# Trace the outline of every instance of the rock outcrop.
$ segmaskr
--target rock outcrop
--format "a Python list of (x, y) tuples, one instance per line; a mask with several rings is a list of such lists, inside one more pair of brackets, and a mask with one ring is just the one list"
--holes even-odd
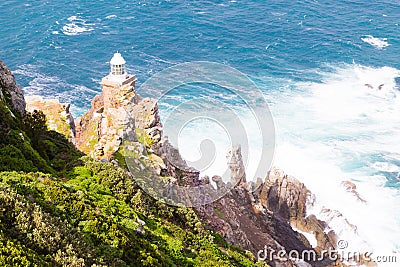
[[(295, 231), (291, 226), (308, 233), (313, 233), (318, 241), (318, 245), (315, 249), (316, 254), (323, 249), (335, 249), (336, 236), (333, 231), (326, 233), (327, 225), (312, 215), (307, 217), (306, 208), (307, 203), (312, 200), (312, 194), (304, 185), (294, 178), (276, 169), (272, 169), (264, 181), (260, 179), (255, 183), (247, 182), (240, 146), (235, 146), (228, 149), (227, 163), (231, 173), (231, 179), (230, 184), (225, 184), (219, 176), (211, 177), (218, 189), (224, 192), (224, 196), (211, 204), (195, 208), (197, 212), (209, 228), (217, 232), (229, 242), (242, 248), (250, 251), (255, 255), (266, 248), (270, 251), (288, 251), (293, 250), (301, 252), (312, 248), (309, 242), (302, 234)], [(203, 185), (211, 186), (209, 177), (200, 178), (198, 171), (188, 165), (182, 158), (178, 150), (169, 143), (168, 139), (164, 137), (156, 100), (149, 98), (141, 98), (136, 92), (133, 82), (129, 84), (112, 86), (103, 82), (103, 93), (92, 100), (92, 108), (76, 122), (77, 138), (77, 146), (83, 151), (99, 159), (111, 159), (120, 148), (124, 141), (129, 140), (128, 150), (139, 157), (147, 165), (152, 167), (157, 175), (170, 178), (165, 180), (167, 183), (192, 187)], [(287, 257), (273, 258), (265, 260), (272, 266), (301, 266)], [(327, 266), (333, 263), (328, 260), (320, 262), (308, 261), (313, 266)], [(145, 168), (137, 158), (135, 165), (140, 169)], [(232, 185), (236, 185), (233, 189), (229, 190)]]
[[(264, 182), (260, 179), (255, 183), (245, 183), (245, 173), (239, 170), (242, 165), (240, 151), (240, 146), (234, 146), (228, 150), (228, 165), (231, 169), (231, 182), (241, 180), (236, 186), (220, 199), (206, 207), (197, 208), (198, 213), (210, 228), (214, 230), (233, 244), (250, 251), (255, 255), (263, 255), (267, 252), (278, 251), (297, 251), (300, 255), (304, 251), (314, 250), (317, 256), (323, 250), (335, 250), (337, 237), (333, 231), (327, 231), (327, 224), (312, 215), (308, 216), (306, 212), (307, 204), (313, 199), (311, 193), (303, 184), (293, 177), (287, 175), (274, 167), (268, 174)], [(288, 257), (279, 257), (274, 253), (274, 257), (264, 257), (265, 261), (273, 266), (301, 266), (298, 262), (291, 261)], [(326, 258), (321, 261), (307, 260), (313, 266), (344, 266), (339, 261), (333, 262)], [(296, 231), (292, 227), (308, 233), (314, 233), (319, 245), (313, 249), (306, 237)], [(211, 179), (216, 183), (218, 190), (222, 190), (227, 186), (220, 177), (215, 176)], [(302, 266), (308, 265), (304, 261)]]
[(158, 105), (156, 100), (151, 98), (141, 98), (136, 104), (131, 106), (132, 113), (135, 119), (136, 134), (139, 140), (149, 148), (151, 152), (155, 152), (159, 149), (163, 132), (162, 126), (160, 118), (158, 111)]
[(64, 135), (73, 143), (75, 143), (75, 137), (76, 133), (74, 120), (72, 115), (70, 112), (70, 103), (60, 103), (58, 99), (44, 99), (39, 96), (26, 96), (26, 109), (28, 112), (32, 112), (35, 110), (39, 110), (43, 112), (46, 116), (48, 126), (50, 130), (56, 131)]
[(6, 101), (12, 110), (12, 112), (16, 112), (21, 115), (25, 115), (26, 104), (23, 93), (20, 87), (16, 84), (15, 77), (7, 66), (0, 60), (0, 100)]
[(227, 164), (231, 172), (231, 182), (236, 185), (237, 184), (242, 186), (246, 184), (246, 178), (245, 169), (242, 158), (241, 149), (240, 145), (236, 145), (229, 148), (226, 156)]
[(178, 150), (171, 145), (167, 138), (162, 138), (163, 134), (163, 130), (158, 110), (157, 100), (150, 98), (143, 98), (136, 92), (134, 75), (129, 77), (123, 84), (118, 83), (109, 79), (107, 75), (102, 81), (103, 90), (101, 95), (96, 96), (92, 101), (92, 106), (90, 110), (81, 117), (76, 120), (76, 145), (81, 151), (98, 159), (105, 159), (109, 160), (115, 156), (118, 151), (123, 152), (120, 149), (126, 145), (126, 152), (136, 154), (145, 159), (148, 165), (152, 166), (158, 175), (173, 177), (176, 182), (194, 185), (199, 183), (199, 172), (193, 168), (189, 167), (181, 157)]
[(118, 151), (123, 139), (136, 141), (135, 122), (134, 115), (131, 108), (133, 104), (137, 104), (140, 98), (136, 93), (135, 86), (136, 79), (133, 75), (131, 78), (127, 79), (125, 83), (121, 84), (116, 83), (106, 77), (102, 80), (103, 89), (102, 94), (95, 97), (92, 102), (92, 108), (81, 117), (76, 120), (76, 145), (81, 151), (98, 159), (110, 159)]
[(199, 176), (200, 172), (194, 168), (187, 165), (187, 164), (182, 158), (179, 152), (179, 150), (174, 147), (169, 143), (168, 139), (164, 139), (158, 151), (158, 155), (165, 161), (166, 167), (163, 171), (162, 175), (174, 177), (176, 179), (176, 183), (185, 185), (190, 186), (196, 186), (200, 184), (200, 178)]
[(319, 220), (313, 215), (307, 216), (306, 205), (313, 201), (313, 194), (306, 188), (304, 184), (300, 182), (294, 177), (284, 174), (280, 169), (272, 168), (269, 172), (265, 180), (259, 191), (257, 197), (260, 201), (263, 207), (275, 213), (275, 215), (280, 217), (291, 224), (290, 225), (302, 231), (314, 234), (318, 243), (317, 250), (332, 249), (336, 248), (337, 237), (333, 230), (326, 232), (327, 226), (325, 222)]
[(351, 193), (357, 200), (363, 203), (367, 203), (366, 202), (360, 195), (357, 190), (357, 188), (355, 184), (353, 182), (349, 181), (343, 181), (341, 184), (347, 192)]

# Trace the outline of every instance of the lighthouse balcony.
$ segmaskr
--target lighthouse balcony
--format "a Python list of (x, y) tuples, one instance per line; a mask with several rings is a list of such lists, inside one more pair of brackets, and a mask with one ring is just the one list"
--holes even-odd
[(114, 87), (118, 87), (123, 85), (130, 84), (136, 81), (137, 80), (135, 75), (130, 74), (126, 74), (120, 75), (109, 74), (102, 79), (101, 84), (107, 86)]

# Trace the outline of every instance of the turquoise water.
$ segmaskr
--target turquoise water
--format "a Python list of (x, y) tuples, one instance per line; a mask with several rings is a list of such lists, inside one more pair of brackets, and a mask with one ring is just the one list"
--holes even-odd
[[(128, 63), (128, 71), (137, 75), (139, 85), (156, 73), (175, 64), (192, 61), (211, 61), (226, 64), (245, 73), (260, 87), (270, 107), (276, 125), (277, 149), (274, 164), (299, 177), (315, 193), (320, 204), (339, 209), (353, 224), (358, 225), (359, 245), (364, 241), (376, 250), (398, 251), (400, 236), (400, 144), (400, 1), (394, 1), (286, 1), (236, 1), (4, 1), (0, 3), (0, 57), (16, 74), (17, 81), (24, 89), (25, 93), (56, 97), (63, 101), (72, 103), (74, 115), (81, 115), (90, 105), (91, 99), (101, 91), (99, 80), (108, 73), (108, 62), (115, 51), (121, 52)], [(354, 203), (338, 185), (343, 180), (353, 180), (368, 204)], [(187, 157), (197, 156), (191, 154), (192, 141), (203, 138), (196, 127), (213, 128), (199, 124), (187, 130), (191, 135), (182, 141), (191, 145), (180, 148)], [(168, 105), (161, 104), (161, 114), (167, 113)], [(225, 152), (224, 142), (217, 143), (217, 147)], [(353, 238), (343, 230), (343, 237)], [(139, 92), (146, 96), (150, 92)], [(373, 85), (371, 89), (364, 84)]]

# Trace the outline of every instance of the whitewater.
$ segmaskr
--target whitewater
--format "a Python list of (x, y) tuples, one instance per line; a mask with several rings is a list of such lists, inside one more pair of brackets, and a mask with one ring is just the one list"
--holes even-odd
[[(325, 66), (326, 71), (318, 73), (321, 77), (321, 82), (299, 82), (282, 79), (274, 90), (270, 90), (268, 80), (259, 80), (258, 84), (263, 91), (273, 116), (276, 130), (276, 145), (274, 158), (272, 164), (297, 178), (307, 186), (315, 196), (315, 201), (307, 207), (309, 214), (315, 214), (319, 219), (329, 222), (329, 229), (333, 229), (346, 244), (346, 252), (371, 252), (373, 256), (399, 256), (400, 224), (400, 193), (398, 186), (400, 178), (400, 94), (398, 81), (400, 70), (388, 67), (374, 68), (353, 64), (345, 64), (338, 66)], [(225, 152), (230, 143), (229, 134), (218, 124), (209, 119), (190, 123), (183, 128), (177, 145), (185, 159), (192, 161), (202, 157), (201, 145), (204, 140), (212, 140), (215, 145), (216, 154), (212, 164), (202, 171), (202, 175), (223, 174), (226, 170)], [(254, 164), (261, 153), (257, 125), (251, 112), (246, 110), (246, 106), (235, 106), (241, 113), (241, 121), (248, 132), (250, 143), (246, 167), (247, 179), (256, 181)], [(342, 185), (343, 180), (355, 183), (359, 199)], [(160, 101), (162, 114), (169, 116), (167, 105)], [(332, 215), (327, 209), (339, 211), (342, 216)], [(175, 101), (183, 102), (186, 100), (175, 98)]]

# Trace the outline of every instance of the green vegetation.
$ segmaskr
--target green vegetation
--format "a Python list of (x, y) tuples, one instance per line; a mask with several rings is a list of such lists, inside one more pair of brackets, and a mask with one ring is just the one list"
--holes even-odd
[(148, 148), (150, 148), (154, 143), (153, 139), (151, 139), (151, 138), (144, 129), (136, 128), (135, 130), (137, 138), (139, 141), (140, 142)]
[(83, 166), (76, 166), (69, 171), (67, 180), (54, 179), (51, 175), (42, 173), (0, 172), (0, 241), (3, 245), (0, 251), (0, 265), (21, 266), (90, 266), (94, 265), (119, 266), (253, 266), (252, 259), (243, 252), (226, 244), (221, 245), (214, 241), (214, 236), (207, 231), (191, 209), (170, 207), (151, 198), (141, 191), (122, 169), (110, 163), (102, 163), (87, 157), (82, 157)]
[(59, 175), (72, 167), (83, 154), (77, 151), (73, 145), (62, 135), (54, 131), (48, 131), (44, 114), (36, 111), (32, 113), (28, 113), (24, 118), (20, 118), (17, 114), (13, 116), (8, 108), (4, 103), (0, 103), (0, 137), (0, 171), (25, 171), (23, 172), (38, 171)]
[(0, 266), (221, 266), (257, 266), (252, 255), (226, 243), (223, 238), (207, 230), (192, 209), (171, 207), (153, 199), (143, 192), (124, 169), (111, 163), (100, 162), (82, 154), (63, 136), (46, 128), (44, 115), (39, 112), (27, 115), (23, 118), (11, 114), (9, 108), (1, 102), (0, 109)]

